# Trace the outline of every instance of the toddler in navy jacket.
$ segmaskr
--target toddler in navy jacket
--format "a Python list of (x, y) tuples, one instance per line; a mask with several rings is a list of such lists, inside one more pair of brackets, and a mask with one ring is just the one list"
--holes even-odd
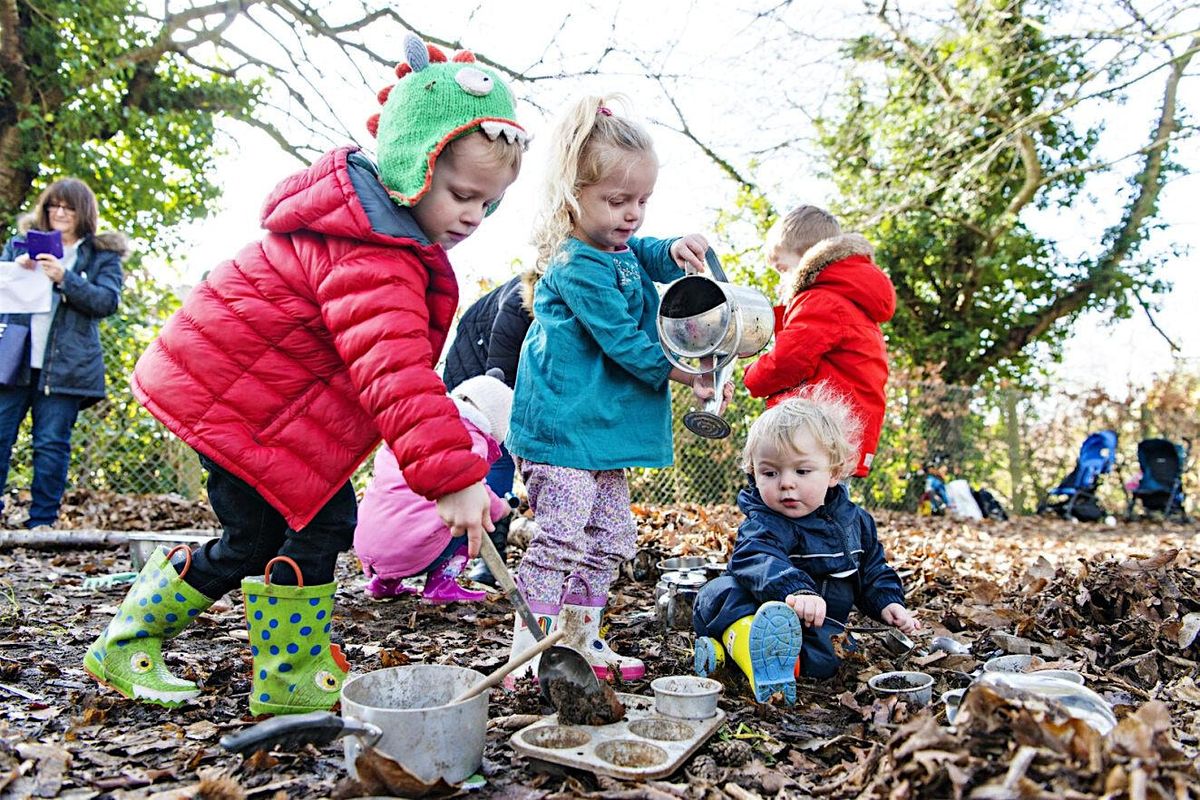
[(847, 403), (822, 384), (803, 396), (786, 400), (765, 412), (751, 427), (742, 460), (752, 484), (739, 493), (738, 502), (746, 517), (739, 530), (727, 572), (702, 587), (694, 609), (696, 671), (704, 676), (720, 666), (727, 651), (749, 679), (759, 702), (780, 691), (789, 703), (795, 702), (795, 676), (830, 677), (839, 665), (829, 637), (842, 632), (852, 607), (907, 633), (916, 630), (920, 623), (906, 611), (900, 578), (886, 562), (872, 516), (852, 503), (841, 480), (855, 471), (861, 423)]

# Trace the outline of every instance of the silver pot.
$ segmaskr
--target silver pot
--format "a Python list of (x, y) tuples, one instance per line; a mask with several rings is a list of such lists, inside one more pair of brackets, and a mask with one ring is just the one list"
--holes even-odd
[(340, 717), (327, 711), (274, 717), (243, 731), (222, 738), (221, 743), (227, 750), (247, 754), (264, 749), (293, 747), (302, 743), (324, 744), (343, 737), (346, 772), (358, 779), (356, 760), (370, 748), (372, 758), (386, 758), (424, 784), (434, 784), (440, 779), (451, 785), (460, 784), (481, 767), (487, 728), (488, 695), (486, 691), (459, 702), (450, 702), (485, 677), (475, 670), (445, 665), (408, 665), (377, 670), (348, 679), (342, 687)]

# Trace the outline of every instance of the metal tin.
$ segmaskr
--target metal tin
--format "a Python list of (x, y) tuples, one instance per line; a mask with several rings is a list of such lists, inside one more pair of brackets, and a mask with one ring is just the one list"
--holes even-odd
[(716, 715), (719, 696), (723, 685), (714, 679), (695, 676), (663, 676), (652, 681), (651, 686), (655, 696), (655, 709), (664, 716), (686, 719), (706, 719)]
[[(482, 762), (487, 726), (488, 692), (481, 693), (461, 702), (452, 702), (455, 697), (486, 676), (474, 670), (446, 665), (426, 664), (385, 668), (351, 678), (343, 686), (341, 698), (343, 716), (376, 725), (384, 734), (374, 747), (424, 783), (434, 783), (440, 778), (452, 785), (460, 783), (478, 770)], [(345, 763), (352, 776), (356, 777), (355, 760), (364, 745), (357, 737), (346, 737), (345, 742)]]
[(691, 630), (694, 603), (700, 589), (707, 581), (706, 575), (702, 572), (688, 570), (663, 573), (656, 585), (655, 592), (655, 607), (659, 624), (666, 630)]

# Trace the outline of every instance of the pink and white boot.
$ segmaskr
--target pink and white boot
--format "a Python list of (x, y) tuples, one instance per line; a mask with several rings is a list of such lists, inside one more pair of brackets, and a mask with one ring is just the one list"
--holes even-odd
[(573, 647), (583, 654), (600, 680), (608, 680), (615, 667), (623, 681), (636, 680), (645, 676), (645, 665), (641, 660), (616, 654), (600, 634), (602, 612), (608, 598), (604, 596), (580, 597), (576, 595), (568, 595), (560, 613), (558, 625), (568, 631), (561, 644)]
[(466, 545), (464, 543), (450, 558), (428, 573), (421, 595), (424, 602), (429, 604), (440, 605), (458, 602), (477, 602), (487, 599), (487, 592), (464, 589), (458, 584), (457, 579), (468, 562)]
[[(514, 632), (510, 655), (524, 651), (555, 630), (559, 620), (560, 606), (529, 601), (529, 606), (539, 625), (540, 636), (535, 637), (519, 614), (514, 615)], [(508, 690), (516, 689), (517, 678), (536, 675), (540, 659), (538, 655), (505, 676), (501, 684)]]

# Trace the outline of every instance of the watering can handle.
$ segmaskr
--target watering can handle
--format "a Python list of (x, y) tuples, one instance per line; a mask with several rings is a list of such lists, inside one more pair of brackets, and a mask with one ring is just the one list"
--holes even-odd
[(727, 278), (724, 272), (720, 262), (714, 250), (710, 246), (705, 253), (705, 260), (710, 272), (715, 280), (722, 282), (727, 282)]

